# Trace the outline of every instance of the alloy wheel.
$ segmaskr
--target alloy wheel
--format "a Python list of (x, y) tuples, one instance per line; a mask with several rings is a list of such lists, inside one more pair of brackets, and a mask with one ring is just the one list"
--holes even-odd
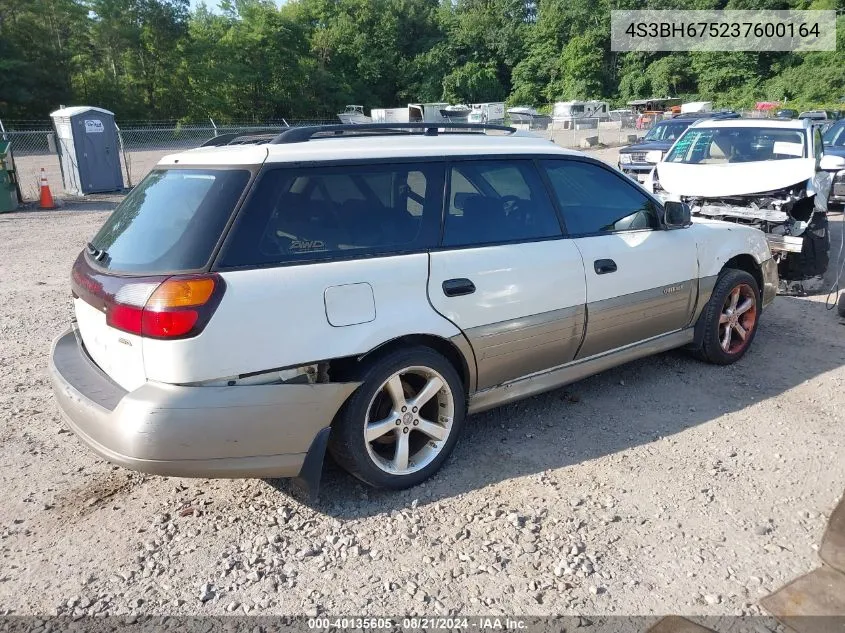
[(722, 350), (729, 354), (736, 354), (742, 352), (750, 340), (750, 335), (757, 323), (757, 305), (756, 292), (747, 284), (743, 283), (736, 286), (727, 297), (723, 306), (719, 320), (719, 339)]
[(364, 427), (364, 436), (369, 456), (375, 465), (385, 472), (395, 475), (406, 475), (422, 469), (434, 460), (446, 444), (452, 430), (455, 408), (455, 400), (447, 381), (435, 370), (422, 366), (412, 366), (397, 371), (382, 383), (369, 404)]

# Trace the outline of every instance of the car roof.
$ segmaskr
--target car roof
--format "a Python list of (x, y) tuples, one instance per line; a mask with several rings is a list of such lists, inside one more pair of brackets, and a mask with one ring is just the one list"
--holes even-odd
[(731, 127), (742, 128), (778, 128), (802, 130), (808, 128), (809, 124), (802, 120), (792, 119), (769, 119), (771, 118), (759, 119), (744, 118), (740, 119), (705, 119), (700, 121), (695, 124), (696, 129), (705, 128), (727, 128)]
[(314, 138), (307, 141), (294, 143), (243, 145), (212, 147), (202, 147), (163, 157), (159, 165), (253, 165), (263, 163), (283, 163), (366, 159), (419, 158), (442, 157), (482, 154), (486, 156), (523, 154), (530, 155), (542, 154), (551, 155), (584, 155), (580, 152), (562, 148), (549, 140), (532, 134), (518, 133), (507, 135), (474, 134), (443, 134), (432, 136), (420, 134), (394, 135), (352, 136), (337, 138)]

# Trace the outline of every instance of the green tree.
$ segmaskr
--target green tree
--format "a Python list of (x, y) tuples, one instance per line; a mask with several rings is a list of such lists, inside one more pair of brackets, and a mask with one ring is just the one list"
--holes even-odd
[(72, 76), (74, 72), (74, 51), (78, 46), (79, 33), (87, 27), (85, 8), (72, 0), (3, 0), (0, 4), (0, 118), (43, 118), (54, 108), (73, 99)]
[(495, 69), (491, 66), (484, 66), (476, 62), (469, 62), (454, 70), (443, 79), (443, 98), (447, 101), (454, 103), (470, 103), (499, 101), (504, 99), (506, 95), (505, 89), (500, 82)]

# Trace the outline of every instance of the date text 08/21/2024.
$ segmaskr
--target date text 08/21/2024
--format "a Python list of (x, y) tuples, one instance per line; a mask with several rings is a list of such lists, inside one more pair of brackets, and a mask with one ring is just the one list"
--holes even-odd
[(416, 616), (401, 618), (361, 617), (330, 617), (308, 618), (308, 628), (312, 630), (349, 629), (394, 629), (401, 626), (402, 630), (468, 630), (472, 629), (483, 630), (524, 630), (528, 627), (524, 619), (505, 617), (433, 617)]

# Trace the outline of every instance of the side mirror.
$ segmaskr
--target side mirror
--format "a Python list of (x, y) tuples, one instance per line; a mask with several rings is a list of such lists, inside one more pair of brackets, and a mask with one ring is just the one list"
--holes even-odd
[(654, 164), (658, 163), (662, 160), (663, 156), (663, 152), (659, 150), (653, 150), (646, 152), (645, 158), (646, 162)]
[(835, 171), (845, 170), (845, 157), (829, 154), (825, 154), (820, 158), (819, 166), (820, 170), (837, 172)]
[(668, 200), (664, 202), (663, 208), (664, 214), (664, 225), (668, 228), (682, 228), (691, 225), (691, 211), (688, 204), (677, 201)]

